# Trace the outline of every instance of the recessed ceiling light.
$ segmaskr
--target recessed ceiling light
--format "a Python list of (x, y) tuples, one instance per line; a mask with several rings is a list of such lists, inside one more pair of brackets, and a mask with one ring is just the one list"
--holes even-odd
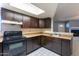
[(28, 3), (10, 3), (9, 5), (13, 7), (16, 7), (17, 8), (25, 11), (36, 15), (39, 15), (45, 12), (45, 11), (39, 8), (32, 4)]

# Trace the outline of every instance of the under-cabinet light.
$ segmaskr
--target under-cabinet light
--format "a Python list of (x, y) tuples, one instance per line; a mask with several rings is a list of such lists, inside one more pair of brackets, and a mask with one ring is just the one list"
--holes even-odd
[(2, 19), (1, 23), (10, 24), (15, 24), (22, 25), (22, 22), (13, 21), (3, 20)]

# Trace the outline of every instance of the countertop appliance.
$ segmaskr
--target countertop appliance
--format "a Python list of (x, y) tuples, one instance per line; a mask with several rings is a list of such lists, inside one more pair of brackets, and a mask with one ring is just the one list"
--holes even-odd
[(26, 41), (25, 40), (26, 38), (22, 36), (22, 31), (5, 31), (4, 34), (3, 47), (3, 55), (5, 56), (9, 55), (7, 56), (15, 56), (22, 55), (26, 55)]

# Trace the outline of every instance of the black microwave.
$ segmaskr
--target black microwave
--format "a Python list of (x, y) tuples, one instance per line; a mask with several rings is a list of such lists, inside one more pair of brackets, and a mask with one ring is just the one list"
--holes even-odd
[(79, 36), (79, 29), (73, 29), (72, 31), (71, 29), (71, 34), (72, 32), (74, 36)]

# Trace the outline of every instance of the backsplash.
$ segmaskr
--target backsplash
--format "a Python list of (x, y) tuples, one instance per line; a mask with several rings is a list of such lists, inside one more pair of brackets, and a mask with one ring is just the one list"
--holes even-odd
[(31, 33), (36, 32), (47, 31), (51, 31), (51, 29), (49, 28), (29, 28), (25, 29), (20, 29), (24, 32), (22, 33)]
[(22, 28), (18, 25), (14, 25), (6, 24), (2, 24), (1, 27), (1, 32), (4, 33), (4, 31), (20, 31), (21, 29)]

